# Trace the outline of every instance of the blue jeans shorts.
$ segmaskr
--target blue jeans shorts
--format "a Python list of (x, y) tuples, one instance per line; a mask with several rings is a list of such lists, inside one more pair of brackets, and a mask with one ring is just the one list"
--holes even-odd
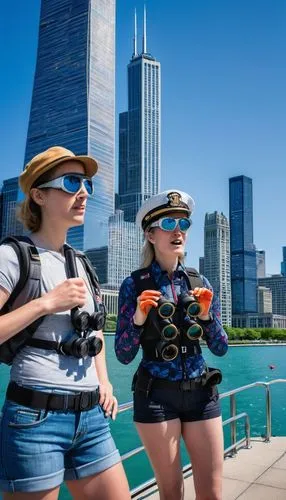
[(109, 423), (100, 405), (96, 405), (93, 409), (81, 412), (67, 411), (63, 412), (31, 409), (8, 400), (6, 400), (2, 409), (2, 414), (0, 418), (0, 491), (7, 492), (33, 492), (45, 490), (57, 487), (65, 480), (79, 479), (102, 472), (121, 461), (120, 455), (110, 434)]

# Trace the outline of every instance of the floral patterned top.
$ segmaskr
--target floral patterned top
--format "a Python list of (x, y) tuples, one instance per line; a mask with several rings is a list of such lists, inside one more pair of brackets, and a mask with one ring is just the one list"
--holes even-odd
[[(119, 361), (124, 364), (130, 363), (135, 357), (140, 347), (140, 335), (142, 331), (142, 327), (134, 325), (133, 318), (137, 304), (137, 295), (133, 278), (130, 276), (125, 279), (121, 286), (119, 294), (119, 308), (116, 333), (115, 338), (115, 349), (116, 355)], [(172, 361), (151, 361), (143, 358), (140, 363), (153, 377), (164, 378), (171, 380), (191, 379), (200, 376), (204, 371), (207, 366), (201, 353), (197, 355), (186, 357), (184, 361), (180, 355)], [(162, 271), (158, 263), (154, 260), (151, 266), (151, 274), (156, 284), (164, 297), (168, 298), (176, 304), (180, 295), (188, 292), (188, 285), (185, 276), (179, 271), (186, 270), (180, 263), (170, 279), (166, 271)], [(213, 316), (213, 321), (204, 326), (204, 337), (208, 347), (212, 353), (218, 356), (224, 355), (228, 350), (227, 337), (220, 320), (220, 305), (218, 299), (214, 294), (210, 310)], [(203, 286), (211, 290), (211, 285), (205, 277), (201, 276), (203, 282)]]

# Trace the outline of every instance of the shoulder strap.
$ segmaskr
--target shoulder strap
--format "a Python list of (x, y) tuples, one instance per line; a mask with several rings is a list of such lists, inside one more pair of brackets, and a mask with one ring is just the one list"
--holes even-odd
[[(38, 252), (32, 241), (27, 237), (23, 236), (19, 237), (11, 237), (13, 236), (2, 239), (1, 244), (11, 245), (15, 251), (19, 262), (20, 276), (18, 283), (0, 313), (5, 313), (9, 312), (14, 304), (18, 307), (32, 300), (41, 296), (41, 264)], [(0, 345), (0, 361), (10, 365), (16, 353), (25, 345), (27, 341), (34, 333), (45, 317), (41, 317), (28, 326), (23, 330)], [(21, 294), (25, 288), (25, 300), (21, 301)]]
[(195, 290), (193, 289), (197, 287), (202, 288), (203, 286), (203, 282), (201, 277), (198, 271), (194, 268), (186, 268), (186, 272), (189, 279), (191, 290)]
[[(18, 258), (20, 274), (19, 279), (7, 302), (4, 307), (4, 311), (9, 309), (26, 285), (28, 278), (40, 281), (41, 276), (40, 261), (38, 252), (32, 241), (27, 236), (10, 236), (3, 239), (0, 244), (10, 245), (14, 250)], [(35, 286), (38, 287), (39, 283), (36, 283)], [(32, 299), (34, 297), (34, 290)]]
[(148, 267), (136, 270), (131, 273), (131, 276), (134, 282), (137, 295), (138, 296), (145, 290), (150, 290), (148, 289), (158, 290), (158, 287), (156, 285), (151, 273), (151, 266)]

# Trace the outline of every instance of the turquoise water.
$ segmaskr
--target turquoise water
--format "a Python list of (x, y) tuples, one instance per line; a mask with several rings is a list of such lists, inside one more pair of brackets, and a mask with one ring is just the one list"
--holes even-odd
[[(268, 381), (279, 378), (286, 378), (286, 346), (250, 346), (248, 347), (230, 347), (226, 356), (219, 358), (211, 354), (207, 348), (202, 351), (209, 365), (220, 368), (223, 373), (223, 381), (220, 387), (220, 393), (256, 381)], [(132, 397), (130, 388), (132, 376), (139, 362), (139, 356), (131, 364), (126, 366), (119, 363), (115, 356), (113, 348), (114, 336), (106, 336), (107, 361), (110, 378), (113, 384), (115, 393), (120, 403), (130, 401)], [(251, 435), (261, 436), (265, 434), (265, 400), (263, 388), (256, 388), (247, 391), (237, 396), (237, 412), (245, 411), (250, 415), (251, 429)], [(112, 432), (117, 445), (122, 454), (141, 444), (132, 422), (132, 412), (128, 411), (118, 416), (116, 421), (111, 423)], [(286, 435), (286, 387), (283, 383), (272, 386), (272, 435)], [(131, 488), (154, 476), (145, 455), (142, 453), (133, 458), (126, 460), (124, 464)], [(1, 386), (0, 391), (0, 404), (3, 401), (9, 374), (8, 367), (0, 365)], [(222, 403), (223, 419), (229, 418), (229, 401), (227, 397)], [(60, 495), (60, 500), (70, 500), (71, 496), (63, 485)], [(229, 446), (230, 432), (229, 425), (225, 430), (225, 446)], [(243, 433), (243, 421), (238, 426), (238, 435), (242, 437)], [(182, 444), (183, 463), (187, 463), (187, 457)], [(275, 365), (274, 370), (269, 369), (269, 365)]]

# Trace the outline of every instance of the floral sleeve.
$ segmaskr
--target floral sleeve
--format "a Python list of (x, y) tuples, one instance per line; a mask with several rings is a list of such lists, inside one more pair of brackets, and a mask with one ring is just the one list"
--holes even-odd
[(134, 326), (133, 318), (137, 304), (137, 298), (134, 281), (130, 276), (123, 281), (119, 292), (118, 307), (118, 315), (115, 339), (115, 352), (118, 359), (121, 363), (126, 364), (130, 363), (134, 358), (139, 350), (140, 342), (140, 335), (142, 331), (142, 327)]
[[(209, 324), (204, 327), (204, 338), (206, 341), (208, 346), (212, 353), (218, 356), (223, 356), (227, 352), (228, 346), (228, 340), (227, 335), (222, 326), (221, 321), (220, 303), (218, 298), (214, 293), (210, 311), (213, 316), (214, 320)], [(204, 287), (205, 287), (213, 291), (213, 290), (208, 280), (203, 276), (202, 276)]]

